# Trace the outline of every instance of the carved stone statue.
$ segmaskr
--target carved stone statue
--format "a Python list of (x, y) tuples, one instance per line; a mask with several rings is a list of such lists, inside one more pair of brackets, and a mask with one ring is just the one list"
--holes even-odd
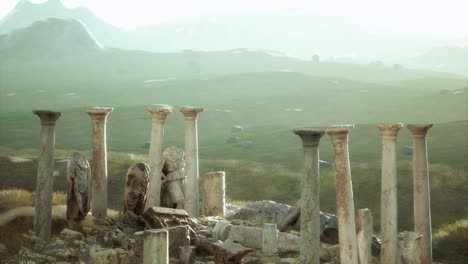
[(412, 232), (405, 231), (398, 234), (398, 254), (399, 252), (398, 264), (421, 264), (420, 256), (421, 254), (421, 239), (423, 235)]
[(78, 153), (74, 153), (68, 161), (67, 165), (68, 179), (67, 202), (67, 207), (66, 216), (68, 220), (76, 222), (81, 222), (86, 216), (90, 209), (91, 195), (91, 172), (89, 163), (85, 157)]
[(183, 150), (179, 148), (175, 147), (170, 147), (165, 149), (163, 153), (163, 176), (161, 188), (161, 206), (165, 207), (181, 209), (184, 208), (184, 200), (183, 185), (185, 184), (186, 180), (185, 172), (184, 168), (185, 164), (185, 154)]
[(150, 169), (148, 165), (140, 162), (134, 164), (128, 169), (125, 182), (124, 201), (124, 208), (123, 212), (131, 211), (136, 214), (139, 215), (144, 213), (144, 208), (146, 199), (146, 195), (149, 178)]

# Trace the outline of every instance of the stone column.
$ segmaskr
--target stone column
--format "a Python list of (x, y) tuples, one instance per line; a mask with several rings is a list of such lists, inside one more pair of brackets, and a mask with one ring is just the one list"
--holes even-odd
[(357, 210), (356, 221), (357, 238), (358, 256), (360, 264), (371, 264), (372, 258), (372, 245), (373, 225), (373, 221), (371, 211), (366, 208)]
[(211, 172), (207, 173), (204, 182), (204, 214), (207, 216), (220, 216), (225, 217), (225, 171), (219, 171), (217, 172)]
[(199, 176), (198, 159), (198, 145), (197, 122), (198, 114), (205, 110), (201, 108), (187, 106), (180, 109), (184, 116), (185, 120), (185, 170), (187, 177), (187, 182), (185, 186), (184, 194), (185, 198), (184, 203), (184, 209), (188, 212), (191, 217), (195, 217), (199, 216), (199, 187), (198, 180)]
[(340, 253), (340, 257), (341, 263), (354, 264), (358, 264), (358, 259), (356, 239), (356, 230), (354, 206), (352, 185), (348, 146), (348, 136), (351, 130), (355, 126), (351, 125), (346, 126), (334, 126), (326, 129), (326, 133), (330, 136), (332, 142), (334, 155), (334, 162), (336, 182), (336, 206), (338, 222)]
[(320, 215), (319, 188), (320, 184), (319, 171), (319, 141), (326, 131), (318, 129), (297, 129), (293, 132), (298, 135), (302, 140), (304, 155), (305, 174), (302, 179), (300, 224), (301, 222), (300, 236), (301, 240), (300, 257), (300, 263), (320, 263)]
[(422, 235), (420, 243), (421, 247), (421, 253), (420, 257), (421, 263), (432, 263), (432, 232), (431, 221), (430, 198), (430, 188), (428, 166), (428, 160), (426, 138), (427, 131), (434, 125), (432, 124), (408, 124), (407, 127), (411, 132), (413, 139), (413, 176), (414, 182), (413, 186), (414, 208), (414, 226), (415, 232)]
[(381, 188), (381, 215), (380, 219), (382, 248), (381, 246), (381, 264), (397, 264), (398, 255), (397, 246), (397, 182), (396, 149), (396, 142), (397, 136), (402, 124), (397, 123), (395, 124), (378, 124), (382, 139), (382, 165)]
[(277, 228), (276, 224), (266, 223), (264, 223), (262, 241), (262, 250), (263, 254), (268, 256), (272, 256), (278, 253), (278, 235)]
[(143, 237), (143, 264), (169, 264), (169, 236), (167, 230), (161, 230), (152, 229), (144, 231)]
[(99, 218), (107, 216), (107, 157), (106, 134), (106, 125), (107, 115), (114, 109), (111, 107), (91, 107), (86, 110), (92, 120), (92, 142), (93, 146), (92, 155), (91, 173), (92, 183), (91, 207), (92, 215)]
[(172, 107), (167, 105), (151, 105), (146, 109), (152, 114), (152, 121), (151, 140), (149, 153), (149, 157), (150, 175), (146, 198), (145, 211), (150, 207), (156, 206), (160, 206), (161, 181), (163, 161), (162, 158), (163, 147), (164, 127), (165, 122), (167, 115), (172, 112)]
[(42, 125), (41, 132), (41, 146), (38, 161), (38, 165), (36, 185), (35, 205), (34, 226), (34, 230), (36, 235), (46, 241), (51, 238), (51, 221), (52, 209), (53, 187), (54, 154), (55, 136), (55, 128), (56, 120), (62, 115), (60, 112), (40, 110), (34, 110), (33, 113), (39, 116)]

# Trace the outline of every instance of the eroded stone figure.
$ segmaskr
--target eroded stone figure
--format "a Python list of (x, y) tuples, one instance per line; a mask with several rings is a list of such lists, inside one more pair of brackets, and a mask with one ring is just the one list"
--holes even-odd
[(184, 208), (184, 198), (183, 187), (186, 181), (185, 170), (184, 171), (185, 161), (185, 154), (183, 150), (179, 148), (175, 147), (170, 147), (165, 149), (163, 153), (163, 176), (161, 188), (161, 206), (165, 207), (181, 209)]
[(148, 165), (140, 162), (132, 165), (128, 170), (126, 175), (124, 197), (124, 208), (123, 212), (131, 211), (138, 215), (143, 214), (145, 205), (147, 188), (148, 184), (150, 169)]
[(421, 264), (420, 256), (421, 254), (421, 239), (423, 236), (414, 232), (409, 232), (405, 231), (400, 233), (397, 237), (398, 237), (398, 254), (399, 252), (398, 264)]
[(90, 209), (91, 195), (91, 172), (89, 163), (85, 157), (78, 153), (74, 153), (68, 161), (67, 165), (68, 179), (67, 202), (67, 207), (66, 216), (68, 220), (76, 222), (81, 222), (86, 216)]

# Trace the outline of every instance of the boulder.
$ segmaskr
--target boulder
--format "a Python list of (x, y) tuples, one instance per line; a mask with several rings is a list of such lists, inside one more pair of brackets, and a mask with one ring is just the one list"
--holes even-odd
[(79, 232), (66, 228), (64, 228), (60, 233), (60, 237), (64, 239), (65, 240), (82, 240), (84, 235)]

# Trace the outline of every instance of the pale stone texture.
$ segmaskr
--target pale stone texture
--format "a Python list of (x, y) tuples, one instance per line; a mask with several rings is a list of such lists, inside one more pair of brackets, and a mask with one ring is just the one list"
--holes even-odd
[(335, 170), (336, 184), (336, 206), (338, 222), (340, 253), (340, 257), (341, 263), (354, 264), (358, 264), (358, 259), (356, 237), (356, 230), (354, 206), (352, 184), (350, 166), (348, 144), (348, 136), (353, 126), (354, 125), (348, 125), (346, 126), (334, 126), (326, 129), (326, 133), (330, 136), (333, 146)]
[(149, 157), (150, 175), (146, 201), (145, 207), (144, 211), (151, 207), (156, 206), (160, 206), (161, 202), (160, 200), (161, 188), (162, 169), (163, 163), (162, 156), (163, 146), (164, 130), (164, 126), (167, 115), (172, 112), (172, 107), (167, 105), (152, 105), (147, 107), (147, 110), (151, 113), (152, 117), (152, 124), (150, 148), (149, 153)]
[(124, 197), (124, 213), (130, 211), (138, 215), (143, 214), (149, 178), (150, 169), (148, 165), (142, 162), (138, 162), (131, 165), (128, 170), (126, 176), (125, 182)]
[(413, 142), (413, 176), (414, 182), (413, 186), (414, 206), (414, 226), (415, 232), (423, 235), (420, 242), (421, 246), (421, 250), (420, 259), (421, 263), (429, 264), (432, 263), (432, 232), (431, 221), (430, 198), (430, 187), (428, 165), (428, 159), (426, 137), (427, 132), (434, 124), (408, 124), (407, 127), (412, 134)]
[(184, 116), (185, 121), (185, 169), (187, 177), (187, 183), (185, 186), (184, 194), (185, 198), (184, 203), (184, 209), (193, 217), (199, 217), (199, 186), (198, 179), (199, 181), (198, 152), (198, 143), (197, 120), (198, 114), (205, 110), (202, 108), (186, 106), (180, 109)]
[(195, 251), (196, 247), (194, 246), (182, 246), (180, 247), (179, 248), (179, 259), (181, 264), (191, 264), (195, 263)]
[(107, 115), (114, 109), (111, 107), (93, 107), (86, 110), (92, 120), (92, 131), (93, 135), (92, 142), (93, 147), (92, 154), (92, 163), (91, 167), (92, 181), (92, 194), (91, 207), (92, 215), (98, 218), (107, 216), (107, 156), (106, 133), (106, 127)]
[(276, 224), (266, 223), (265, 223), (263, 227), (262, 242), (262, 251), (264, 255), (272, 256), (278, 253), (278, 233)]
[(171, 146), (173, 147), (166, 148), (163, 153), (163, 177), (161, 191), (161, 206), (180, 209), (184, 209), (184, 197), (183, 188), (186, 183), (185, 168), (185, 154), (183, 149), (177, 147)]
[(204, 214), (207, 216), (220, 216), (225, 217), (225, 171), (219, 171), (217, 172), (210, 172), (206, 174), (204, 181)]
[(398, 264), (425, 264), (420, 260), (421, 248), (421, 239), (423, 236), (414, 232), (403, 231), (398, 236)]
[(143, 244), (143, 264), (169, 264), (169, 255), (168, 234), (168, 230), (158, 230), (152, 229), (144, 231)]
[(67, 209), (66, 216), (68, 220), (76, 222), (82, 221), (86, 216), (90, 210), (91, 196), (91, 171), (89, 163), (85, 157), (78, 153), (74, 153), (67, 162), (68, 185), (67, 194)]
[(381, 252), (381, 264), (397, 264), (397, 180), (397, 169), (396, 146), (397, 136), (402, 124), (397, 123), (395, 124), (378, 124), (382, 139), (382, 164), (381, 187), (381, 214), (380, 218), (381, 232), (381, 241), (382, 245)]
[(372, 215), (370, 210), (366, 208), (367, 209), (359, 209), (357, 212), (356, 219), (357, 241), (359, 264), (371, 264), (372, 258), (372, 249), (371, 251), (372, 244), (373, 226), (373, 222)]
[(53, 185), (54, 156), (55, 136), (55, 128), (56, 120), (62, 115), (61, 112), (41, 110), (34, 110), (33, 113), (40, 117), (41, 123), (41, 144), (38, 162), (37, 178), (36, 185), (35, 206), (34, 229), (36, 235), (44, 240), (49, 240), (51, 237), (51, 225), (52, 207)]
[(216, 223), (212, 231), (212, 241), (215, 242), (219, 240), (224, 241), (229, 238), (229, 234), (233, 225), (229, 222), (225, 220), (221, 220)]
[(297, 129), (293, 132), (301, 137), (303, 146), (305, 173), (302, 179), (302, 187), (300, 204), (301, 204), (300, 210), (301, 236), (301, 240), (300, 259), (301, 263), (319, 263), (320, 259), (320, 235), (321, 231), (320, 226), (320, 216), (319, 185), (320, 181), (319, 174), (319, 149), (318, 149), (320, 138), (324, 135), (325, 131), (321, 129)]

